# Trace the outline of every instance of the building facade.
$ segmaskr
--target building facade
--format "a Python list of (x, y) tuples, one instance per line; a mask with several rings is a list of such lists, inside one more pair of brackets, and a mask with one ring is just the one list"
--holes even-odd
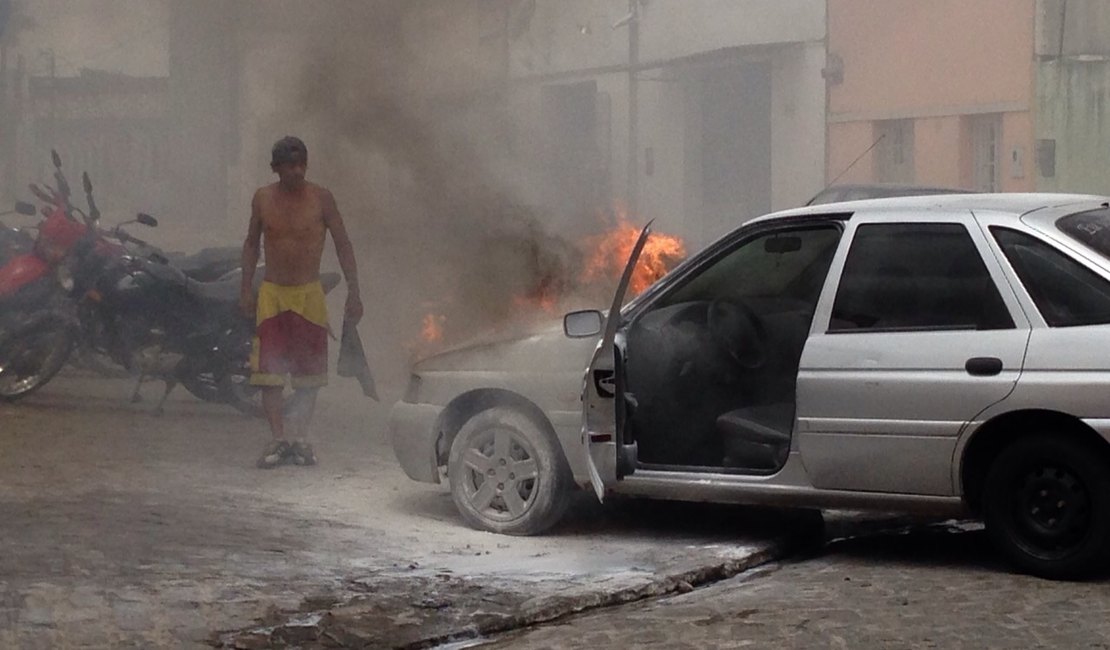
[(1035, 97), (1034, 35), (1035, 12), (1032, 0), (933, 0), (924, 3), (917, 0), (829, 0), (828, 76), (828, 176), (830, 182), (886, 182), (957, 187), (986, 191), (1028, 191), (1038, 186), (1031, 158), (1034, 151)]
[(543, 190), (537, 201), (562, 208), (563, 218), (579, 223), (616, 200), (625, 203), (640, 221), (650, 218), (698, 245), (767, 210), (798, 205), (822, 187), (824, 178), (824, 0), (688, 0), (678, 4), (636, 0), (526, 0), (515, 4), (510, 22), (511, 111), (526, 126), (517, 142), (517, 155), (529, 162), (530, 187)]
[(829, 49), (828, 178), (840, 182), (889, 182), (956, 187), (984, 191), (1048, 191), (1110, 193), (1110, 173), (1104, 164), (1110, 145), (1110, 3), (1100, 0), (932, 0), (926, 3), (915, 0), (829, 0)]
[(1036, 112), (1038, 188), (1048, 191), (1066, 191), (1110, 194), (1110, 89), (1110, 4), (1101, 0), (1039, 0), (1037, 4), (1036, 83)]

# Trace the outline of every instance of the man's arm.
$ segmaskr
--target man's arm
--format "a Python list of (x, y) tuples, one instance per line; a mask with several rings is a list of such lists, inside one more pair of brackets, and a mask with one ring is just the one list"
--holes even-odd
[(323, 189), (322, 195), (325, 225), (331, 234), (340, 266), (348, 287), (348, 295), (345, 308), (345, 319), (353, 324), (358, 323), (363, 314), (363, 306), (361, 302), (356, 259), (353, 248), (333, 195), (330, 191)]
[(245, 316), (249, 318), (255, 318), (255, 297), (253, 287), (254, 274), (260, 257), (260, 247), (262, 226), (258, 192), (252, 198), (251, 213), (247, 236), (243, 246), (241, 261), (241, 279), (240, 306)]

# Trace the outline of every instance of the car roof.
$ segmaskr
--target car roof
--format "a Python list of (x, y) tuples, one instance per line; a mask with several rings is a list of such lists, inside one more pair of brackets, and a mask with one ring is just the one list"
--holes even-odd
[(974, 192), (968, 189), (934, 186), (891, 183), (850, 183), (830, 186), (818, 193), (806, 202), (805, 206), (833, 203), (839, 197), (846, 195), (857, 194), (870, 195), (857, 197), (851, 200), (864, 200), (872, 198), (888, 198), (923, 195), (944, 194), (965, 194)]
[(802, 207), (776, 212), (759, 218), (748, 223), (785, 218), (793, 218), (834, 214), (880, 212), (894, 210), (920, 212), (955, 211), (991, 211), (1019, 216), (1045, 208), (1057, 208), (1070, 205), (1087, 206), (1093, 204), (1110, 202), (1107, 196), (1080, 194), (1029, 193), (970, 193), (966, 194), (941, 194), (922, 196), (870, 199)]

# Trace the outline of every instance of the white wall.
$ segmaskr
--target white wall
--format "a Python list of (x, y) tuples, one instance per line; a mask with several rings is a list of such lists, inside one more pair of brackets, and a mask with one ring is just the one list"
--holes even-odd
[(790, 47), (774, 58), (773, 69), (773, 169), (772, 208), (778, 210), (801, 206), (824, 187), (825, 180), (826, 109), (823, 78), (821, 74), (825, 61), (825, 45), (820, 42), (810, 42)]
[[(821, 40), (825, 31), (825, 0), (650, 0), (642, 5), (640, 26), (640, 61), (657, 62), (731, 47)], [(613, 27), (630, 12), (628, 0), (537, 0), (530, 22), (518, 15), (515, 20), (525, 28), (512, 45), (512, 74), (517, 77), (601, 68), (626, 64), (628, 59), (628, 26)]]
[[(688, 85), (681, 74), (660, 71), (645, 76), (640, 83), (641, 110), (640, 115), (641, 134), (640, 139), (641, 151), (653, 150), (654, 172), (649, 176), (645, 167), (646, 161), (641, 160), (639, 188), (641, 212), (644, 219), (656, 219), (656, 230), (675, 234), (690, 242), (701, 236), (697, 225), (687, 218), (693, 207), (683, 189), (687, 186), (688, 156), (694, 153), (687, 139), (688, 122), (686, 101)], [(626, 131), (621, 134), (621, 152), (625, 150)], [(623, 166), (617, 175), (623, 180), (626, 174)]]
[(741, 45), (759, 45), (817, 40), (823, 39), (825, 31), (825, 0), (653, 0), (644, 6), (641, 30), (641, 59), (646, 61), (674, 58)]

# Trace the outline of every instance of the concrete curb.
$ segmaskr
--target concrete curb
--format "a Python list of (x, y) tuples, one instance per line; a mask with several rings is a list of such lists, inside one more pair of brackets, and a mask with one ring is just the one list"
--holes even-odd
[(212, 644), (217, 647), (247, 650), (276, 647), (329, 648), (371, 648), (422, 649), (450, 643), (460, 643), (552, 621), (574, 614), (676, 593), (685, 593), (702, 586), (730, 578), (766, 563), (781, 559), (800, 548), (797, 539), (786, 536), (767, 541), (759, 548), (744, 556), (652, 578), (645, 583), (613, 589), (590, 589), (571, 595), (532, 596), (525, 592), (477, 585), (468, 580), (447, 580), (444, 591), (419, 603), (411, 602), (413, 578), (407, 578), (408, 598), (393, 599), (389, 595), (398, 584), (388, 580), (378, 581), (375, 597), (361, 598), (323, 610), (277, 613), (272, 625), (215, 635)]

